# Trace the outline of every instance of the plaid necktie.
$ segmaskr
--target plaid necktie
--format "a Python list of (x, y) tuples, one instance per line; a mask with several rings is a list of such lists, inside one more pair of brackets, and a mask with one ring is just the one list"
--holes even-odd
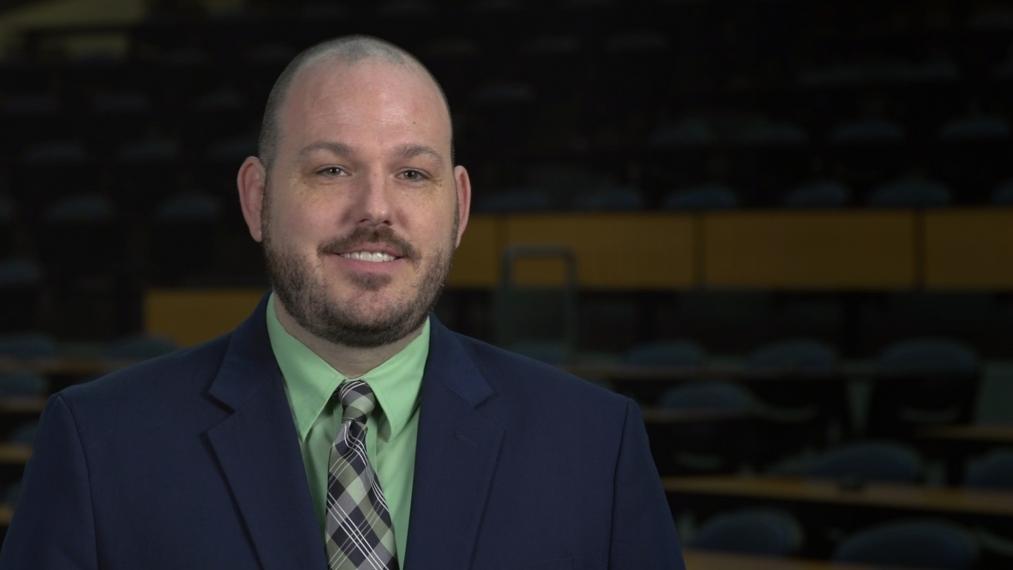
[(346, 380), (339, 388), (338, 393), (343, 410), (342, 426), (330, 454), (328, 482), (326, 528), (326, 545), (330, 570), (397, 570), (399, 566), (397, 561), (395, 541), (390, 515), (380, 484), (366, 454), (366, 419), (375, 406), (375, 397), (367, 384), (361, 380)]

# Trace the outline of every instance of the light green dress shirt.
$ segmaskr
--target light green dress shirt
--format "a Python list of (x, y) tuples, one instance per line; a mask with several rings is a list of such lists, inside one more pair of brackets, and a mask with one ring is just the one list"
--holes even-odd
[[(377, 407), (367, 420), (366, 444), (368, 457), (377, 474), (390, 510), (399, 561), (404, 565), (415, 462), (419, 412), (419, 391), (429, 347), (430, 325), (427, 319), (420, 334), (398, 353), (361, 377), (371, 388), (377, 398)], [(337, 397), (331, 397), (345, 377), (293, 336), (289, 334), (277, 318), (273, 293), (267, 306), (267, 327), (272, 349), (285, 380), (285, 389), (294, 418), (311, 493), (322, 531), (325, 527), (325, 508), (329, 453), (341, 424), (341, 407)]]

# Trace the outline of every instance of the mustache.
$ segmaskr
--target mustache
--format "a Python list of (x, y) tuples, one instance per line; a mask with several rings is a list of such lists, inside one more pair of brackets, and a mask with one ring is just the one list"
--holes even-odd
[(367, 244), (383, 244), (394, 250), (397, 256), (411, 260), (418, 259), (418, 252), (410, 243), (396, 235), (390, 227), (385, 225), (379, 225), (370, 227), (364, 226), (357, 227), (348, 235), (328, 242), (320, 247), (321, 253), (337, 255)]

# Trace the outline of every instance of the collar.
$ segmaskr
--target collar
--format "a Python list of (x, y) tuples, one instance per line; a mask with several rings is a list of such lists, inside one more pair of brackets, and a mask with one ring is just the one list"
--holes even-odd
[[(268, 300), (266, 313), (267, 329), (271, 347), (283, 376), (300, 439), (304, 442), (311, 427), (324, 410), (334, 391), (347, 378), (288, 332), (277, 318), (274, 293)], [(361, 377), (372, 389), (388, 425), (379, 429), (388, 438), (396, 437), (406, 426), (418, 403), (419, 391), (430, 345), (430, 320), (427, 319), (420, 334), (400, 351)]]

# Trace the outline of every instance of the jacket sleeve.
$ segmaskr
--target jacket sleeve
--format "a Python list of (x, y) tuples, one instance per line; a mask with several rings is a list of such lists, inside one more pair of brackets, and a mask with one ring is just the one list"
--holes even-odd
[(647, 570), (683, 570), (684, 565), (672, 515), (651, 453), (645, 428), (639, 409), (631, 400), (627, 404), (622, 440), (616, 467), (609, 569), (622, 570), (633, 568)]
[(71, 411), (61, 395), (57, 394), (51, 398), (43, 414), (33, 447), (33, 454), (25, 470), (19, 502), (0, 554), (0, 570), (89, 570), (98, 569), (93, 511), (90, 491), (89, 472), (76, 423)]

